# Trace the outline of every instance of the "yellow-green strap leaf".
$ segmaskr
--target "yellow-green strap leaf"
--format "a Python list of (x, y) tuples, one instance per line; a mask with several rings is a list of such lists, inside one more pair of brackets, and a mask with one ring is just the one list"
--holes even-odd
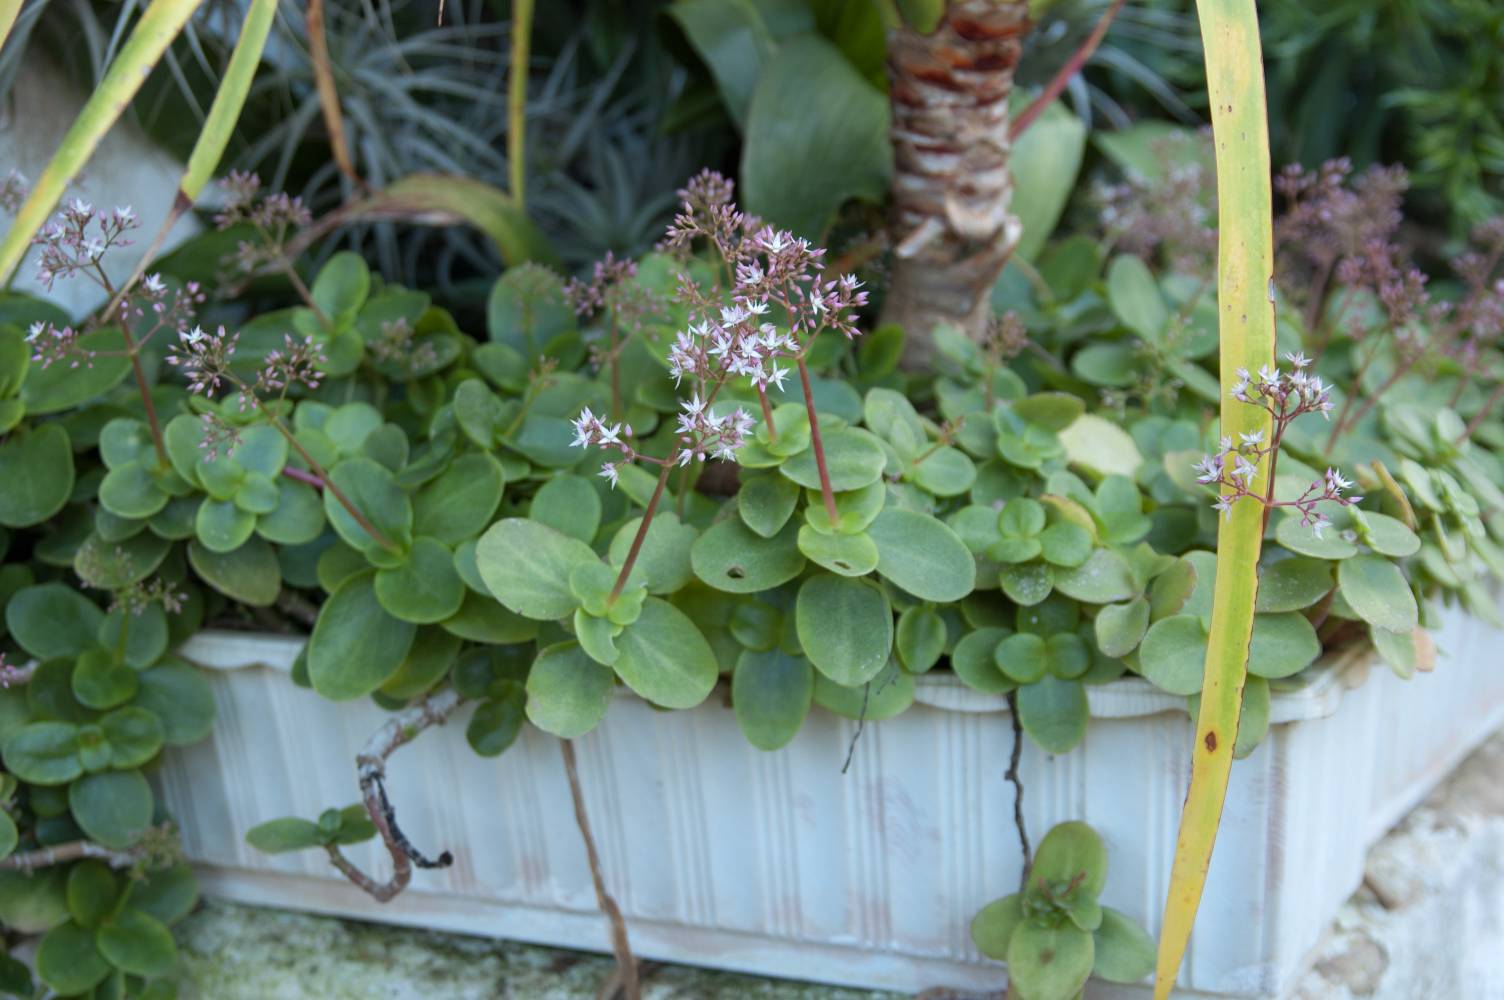
[(153, 67), (203, 0), (155, 0), (147, 7), (100, 84), (96, 87), (32, 190), (0, 245), (0, 285), (6, 282), (20, 262), (34, 236), (63, 195), (64, 191), (141, 87)]
[(3, 46), (18, 16), (21, 0), (0, 0), (0, 48)]
[(217, 169), (245, 103), (276, 13), (277, 0), (251, 0), (240, 34), (220, 85), (190, 156), (179, 188), (184, 210), (194, 202)]
[(519, 208), (525, 205), (526, 100), (529, 66), (530, 38), (533, 20), (534, 0), (513, 0), (511, 59), (509, 71), (508, 114), (508, 136), (507, 141), (510, 194)]
[[(1255, 0), (1198, 0), (1212, 118), (1219, 208), (1218, 289), (1220, 335), (1221, 433), (1237, 440), (1240, 433), (1261, 430), (1269, 440), (1271, 419), (1265, 410), (1233, 400), (1229, 394), (1239, 368), (1255, 371), (1274, 360), (1272, 199), (1266, 99)], [(1257, 570), (1263, 531), (1263, 508), (1256, 500), (1237, 501), (1219, 527), (1216, 581), (1200, 711), (1193, 750), (1191, 783), (1181, 822), (1160, 938), (1154, 998), (1167, 999), (1184, 955), (1207, 874), (1227, 788), (1240, 711), (1258, 582)], [(1260, 466), (1261, 477), (1269, 474), (1267, 459)]]

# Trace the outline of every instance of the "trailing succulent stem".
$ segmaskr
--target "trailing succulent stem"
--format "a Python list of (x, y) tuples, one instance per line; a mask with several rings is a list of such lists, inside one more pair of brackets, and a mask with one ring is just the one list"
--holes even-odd
[(560, 746), (577, 824), (585, 847), (597, 903), (610, 922), (612, 949), (617, 964), (613, 974), (598, 994), (602, 1000), (612, 1000), (617, 997), (627, 1000), (640, 1000), (639, 966), (631, 951), (627, 929), (621, 910), (606, 886), (578, 774), (577, 762), (572, 741), (561, 738)]

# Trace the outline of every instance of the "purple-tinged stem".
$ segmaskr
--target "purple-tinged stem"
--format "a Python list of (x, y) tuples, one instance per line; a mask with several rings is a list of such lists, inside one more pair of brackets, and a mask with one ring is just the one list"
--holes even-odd
[(679, 453), (676, 448), (663, 463), (654, 491), (647, 505), (641, 522), (607, 601), (608, 605), (614, 604), (620, 595), (639, 555), (652, 520), (665, 488), (669, 476), (675, 464), (675, 459)]
[(811, 431), (811, 444), (814, 454), (825, 508), (832, 527), (839, 522), (839, 516), (830, 479), (807, 367), (803, 355), (801, 354), (796, 358)]

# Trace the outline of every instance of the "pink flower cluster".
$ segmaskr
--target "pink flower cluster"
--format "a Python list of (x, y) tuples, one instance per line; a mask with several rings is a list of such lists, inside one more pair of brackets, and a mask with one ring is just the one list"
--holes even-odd
[(242, 271), (248, 274), (284, 255), (286, 242), (291, 233), (308, 226), (312, 220), (311, 212), (299, 197), (293, 197), (281, 192), (262, 196), (260, 177), (254, 173), (234, 171), (220, 184), (228, 197), (213, 221), (220, 230), (242, 223), (248, 223), (256, 229), (260, 242), (242, 241), (237, 248), (236, 261)]
[(1320, 377), (1305, 371), (1312, 363), (1302, 352), (1286, 354), (1286, 359), (1292, 363), (1292, 370), (1287, 373), (1271, 365), (1262, 366), (1256, 377), (1245, 368), (1239, 368), (1236, 373), (1239, 380), (1229, 392), (1234, 399), (1262, 407), (1278, 420), (1288, 422), (1308, 412), (1320, 412), (1328, 421), (1333, 405), (1330, 398), (1331, 388)]
[(1274, 501), (1271, 488), (1257, 493), (1252, 488), (1259, 475), (1259, 461), (1269, 457), (1272, 470), (1284, 435), (1294, 418), (1317, 411), (1329, 419), (1331, 407), (1330, 389), (1319, 377), (1304, 371), (1312, 363), (1300, 352), (1285, 355), (1293, 368), (1288, 373), (1268, 364), (1254, 377), (1245, 369), (1238, 369), (1239, 381), (1229, 392), (1237, 400), (1266, 409), (1273, 418), (1273, 432), (1267, 444), (1263, 430), (1241, 433), (1236, 445), (1229, 436), (1221, 438), (1218, 452), (1204, 457), (1195, 467), (1197, 482), (1215, 487), (1219, 495), (1212, 507), (1229, 516), (1234, 502), (1249, 496), (1267, 507), (1292, 507), (1300, 512), (1303, 524), (1312, 528), (1318, 538), (1332, 520), (1316, 508), (1323, 501), (1349, 506), (1363, 501), (1363, 496), (1344, 496), (1355, 485), (1331, 467), (1296, 500)]
[(712, 385), (732, 376), (745, 376), (761, 391), (766, 392), (770, 384), (780, 391), (791, 369), (777, 364), (778, 358), (792, 358), (799, 353), (799, 343), (791, 333), (781, 332), (773, 323), (761, 321), (768, 310), (768, 303), (764, 300), (722, 307), (718, 317), (702, 319), (678, 334), (668, 356), (670, 372), (678, 386), (685, 377)]
[[(681, 402), (682, 409), (677, 418), (677, 446), (671, 457), (672, 463), (681, 467), (711, 458), (734, 462), (736, 450), (742, 446), (755, 425), (753, 417), (740, 407), (719, 414), (697, 394), (692, 399)], [(572, 445), (583, 448), (598, 447), (619, 452), (622, 458), (603, 463), (600, 475), (608, 480), (613, 488), (618, 484), (620, 466), (642, 459), (660, 464), (667, 463), (641, 455), (622, 434), (631, 435), (622, 423), (607, 424), (586, 407), (574, 422), (575, 437)]]
[(83, 274), (109, 289), (109, 284), (102, 271), (100, 262), (110, 248), (131, 245), (125, 234), (139, 227), (140, 223), (130, 206), (96, 210), (89, 202), (76, 198), (62, 209), (54, 219), (33, 238), (33, 243), (41, 249), (36, 279), (50, 292), (55, 281)]

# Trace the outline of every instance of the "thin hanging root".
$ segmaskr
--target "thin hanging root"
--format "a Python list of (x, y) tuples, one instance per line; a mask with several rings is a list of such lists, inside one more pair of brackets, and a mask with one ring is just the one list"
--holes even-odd
[(386, 902), (398, 895), (410, 882), (413, 867), (440, 868), (451, 865), (454, 857), (446, 850), (436, 859), (429, 859), (414, 847), (397, 824), (395, 812), (386, 794), (384, 783), (386, 762), (392, 753), (432, 726), (443, 724), (464, 702), (456, 691), (448, 689), (392, 717), (373, 735), (356, 759), (365, 808), (392, 860), (393, 871), (389, 881), (380, 882), (363, 872), (334, 844), (326, 845), (331, 863), (354, 884), (380, 902)]
[(578, 776), (576, 758), (571, 740), (561, 740), (560, 745), (578, 827), (585, 846), (598, 905), (610, 922), (613, 953), (616, 960), (616, 969), (603, 985), (599, 995), (600, 1000), (640, 1000), (639, 969), (631, 952), (626, 925), (619, 907), (606, 888)]

